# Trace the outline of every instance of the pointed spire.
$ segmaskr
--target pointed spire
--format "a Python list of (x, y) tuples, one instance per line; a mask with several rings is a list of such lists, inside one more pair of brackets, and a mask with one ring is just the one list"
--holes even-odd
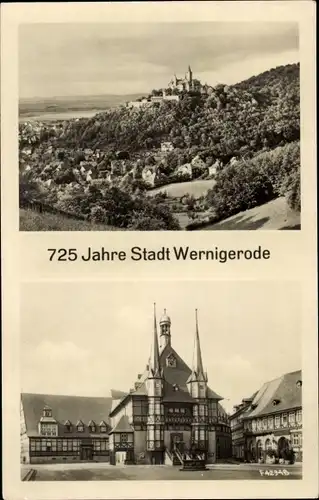
[(198, 320), (198, 312), (196, 308), (195, 310), (195, 314), (196, 328), (195, 336), (194, 357), (194, 370), (197, 374), (198, 375), (204, 375), (203, 365), (202, 360), (201, 350), (199, 337)]
[(156, 305), (154, 302), (154, 325), (153, 338), (149, 367), (150, 374), (154, 376), (159, 376), (160, 374), (160, 368), (159, 351), (158, 338), (157, 331), (156, 310)]
[(195, 309), (195, 324), (196, 324), (194, 344), (193, 363), (192, 371), (188, 380), (188, 383), (198, 381), (206, 381), (207, 376), (204, 372), (202, 360), (201, 350), (199, 336), (198, 322), (198, 318), (197, 309)]

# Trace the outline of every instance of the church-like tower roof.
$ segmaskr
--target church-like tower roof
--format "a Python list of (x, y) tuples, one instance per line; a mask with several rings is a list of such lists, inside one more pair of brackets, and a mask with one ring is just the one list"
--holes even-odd
[(157, 331), (156, 310), (156, 306), (154, 302), (154, 322), (153, 339), (150, 359), (149, 366), (149, 371), (148, 375), (150, 378), (153, 377), (160, 377), (161, 375), (160, 362), (159, 350), (158, 337)]
[(192, 372), (188, 382), (195, 381), (206, 381), (206, 378), (203, 367), (202, 356), (200, 343), (198, 323), (198, 313), (196, 308), (195, 313), (195, 331), (194, 348), (194, 352)]
[[(112, 412), (130, 396), (148, 396), (146, 382), (151, 373), (156, 373), (156, 377), (161, 377), (163, 381), (163, 402), (168, 401), (193, 402), (194, 400), (189, 391), (187, 384), (195, 374), (201, 374), (207, 382), (207, 378), (204, 372), (199, 337), (198, 320), (196, 311), (195, 346), (193, 369), (189, 367), (173, 348), (170, 344), (166, 345), (160, 354), (159, 354), (155, 306), (154, 304), (154, 327), (152, 349), (149, 363), (144, 372), (139, 378), (138, 382), (135, 388), (128, 393), (112, 407)], [(207, 386), (207, 398), (221, 401), (223, 398)], [(168, 358), (173, 359), (174, 363), (169, 363)]]

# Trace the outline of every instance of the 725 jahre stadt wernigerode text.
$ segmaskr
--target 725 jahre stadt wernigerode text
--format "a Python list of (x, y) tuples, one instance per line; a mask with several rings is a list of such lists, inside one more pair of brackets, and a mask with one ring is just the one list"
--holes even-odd
[(103, 261), (108, 262), (132, 260), (133, 261), (178, 261), (213, 261), (221, 263), (225, 263), (232, 260), (243, 261), (269, 260), (271, 256), (270, 250), (259, 245), (253, 248), (239, 249), (221, 249), (217, 246), (207, 249), (195, 249), (188, 246), (179, 246), (152, 248), (133, 246), (128, 251), (123, 249), (116, 250), (103, 247), (95, 248), (90, 246), (81, 251), (76, 248), (53, 248), (47, 249), (48, 255), (50, 261), (67, 262), (79, 261), (88, 262), (99, 262)]

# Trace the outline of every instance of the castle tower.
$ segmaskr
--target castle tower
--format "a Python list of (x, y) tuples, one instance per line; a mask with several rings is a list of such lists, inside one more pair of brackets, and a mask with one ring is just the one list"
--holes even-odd
[(162, 401), (163, 393), (163, 372), (160, 366), (159, 348), (158, 341), (155, 303), (154, 306), (154, 323), (152, 349), (149, 364), (149, 369), (147, 379), (148, 410), (147, 429), (147, 441), (146, 446), (148, 454), (149, 462), (153, 464), (158, 464), (163, 463), (164, 437), (164, 409)]
[(170, 318), (166, 313), (166, 309), (164, 309), (164, 313), (160, 319), (160, 350), (162, 351), (167, 345), (171, 346), (171, 322)]
[(203, 452), (206, 454), (208, 450), (208, 431), (207, 427), (208, 419), (208, 403), (206, 398), (207, 394), (207, 376), (203, 368), (201, 349), (199, 337), (198, 321), (197, 308), (195, 311), (195, 331), (194, 350), (192, 371), (187, 381), (188, 389), (190, 394), (196, 401), (193, 407), (192, 438), (192, 444), (196, 450)]

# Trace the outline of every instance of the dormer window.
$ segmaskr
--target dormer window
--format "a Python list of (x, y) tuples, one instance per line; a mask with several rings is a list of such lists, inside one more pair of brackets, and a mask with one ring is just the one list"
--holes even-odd
[(300, 387), (298, 388), (302, 387), (302, 380), (298, 380), (296, 383), (297, 387)]
[(280, 402), (280, 400), (278, 399), (274, 399), (272, 403), (274, 405), (272, 406), (277, 406)]
[(96, 426), (95, 422), (91, 420), (89, 423), (89, 429), (91, 433), (95, 433), (96, 431)]
[(77, 424), (77, 431), (80, 432), (84, 432), (84, 425), (82, 421), (79, 421)]
[(103, 420), (100, 424), (100, 432), (102, 433), (106, 433), (107, 431), (107, 426), (105, 422)]
[(179, 391), (179, 388), (177, 384), (173, 384), (173, 390), (175, 391)]
[(43, 417), (51, 417), (52, 419), (52, 409), (50, 407), (46, 406), (43, 409)]
[(65, 425), (65, 428), (66, 432), (72, 432), (72, 425), (70, 421), (68, 420), (67, 420), (64, 425)]

